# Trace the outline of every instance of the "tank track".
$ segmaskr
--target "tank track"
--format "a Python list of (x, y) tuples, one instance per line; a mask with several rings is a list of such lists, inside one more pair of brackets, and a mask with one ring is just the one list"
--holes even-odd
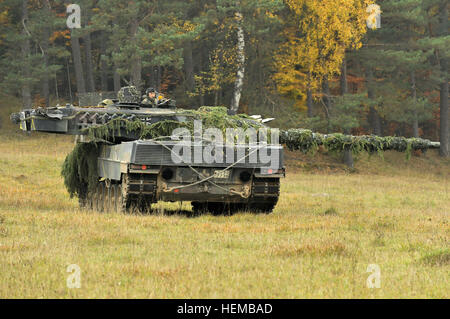
[(199, 214), (209, 212), (215, 215), (230, 215), (238, 211), (246, 211), (254, 213), (263, 213), (268, 214), (272, 213), (274, 208), (277, 204), (280, 193), (280, 178), (253, 178), (252, 187), (252, 194), (247, 203), (234, 203), (212, 202), (192, 202), (192, 208), (195, 214)]
[(101, 212), (113, 211), (118, 212), (129, 212), (135, 209), (141, 212), (145, 212), (149, 210), (151, 203), (156, 202), (156, 183), (157, 179), (156, 175), (144, 174), (123, 174), (121, 183), (106, 181), (99, 181), (93, 192), (84, 192), (79, 197), (79, 203), (81, 208), (91, 209)]
[(280, 193), (280, 178), (254, 178), (252, 186), (252, 195), (247, 206), (249, 211), (253, 212), (266, 213), (272, 213), (272, 212), (278, 201)]
[[(79, 203), (81, 208), (91, 209), (102, 212), (110, 211), (121, 212), (129, 212), (135, 210), (142, 212), (147, 212), (152, 203), (156, 202), (157, 176), (149, 174), (123, 174), (120, 184), (108, 181), (99, 181), (96, 188), (93, 192), (87, 192), (87, 185), (83, 190), (79, 197)], [(253, 178), (252, 185), (252, 193), (247, 203), (204, 202), (192, 202), (192, 207), (195, 214), (209, 212), (215, 215), (230, 215), (238, 211), (246, 211), (254, 213), (261, 213), (270, 214), (276, 205), (280, 194), (280, 182), (279, 178)]]

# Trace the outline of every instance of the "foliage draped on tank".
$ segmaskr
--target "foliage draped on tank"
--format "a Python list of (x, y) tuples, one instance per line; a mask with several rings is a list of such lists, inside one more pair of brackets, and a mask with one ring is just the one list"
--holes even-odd
[(67, 156), (63, 164), (61, 174), (64, 179), (64, 183), (71, 197), (79, 195), (86, 191), (92, 191), (96, 187), (98, 179), (97, 164), (97, 159), (99, 155), (99, 149), (97, 144), (93, 142), (89, 143), (78, 143), (71, 152)]
[(219, 128), (224, 134), (227, 128), (241, 128), (245, 130), (251, 127), (257, 129), (262, 128), (263, 125), (244, 114), (234, 115), (227, 115), (227, 107), (210, 107), (204, 106), (196, 110), (179, 110), (176, 115), (186, 117), (186, 121), (169, 120), (165, 120), (150, 124), (146, 124), (138, 119), (132, 121), (123, 119), (115, 119), (105, 124), (91, 127), (87, 129), (87, 133), (90, 138), (94, 140), (110, 140), (120, 135), (121, 130), (125, 130), (128, 133), (133, 132), (137, 139), (159, 139), (170, 138), (174, 129), (179, 128), (187, 128), (193, 135), (194, 127), (194, 120), (201, 120), (203, 129), (210, 128)]
[[(241, 128), (245, 130), (249, 128), (260, 129), (266, 127), (245, 114), (233, 115), (228, 115), (226, 107), (202, 107), (197, 110), (181, 110), (177, 114), (187, 116), (187, 121), (166, 120), (148, 125), (138, 120), (132, 121), (117, 119), (103, 125), (99, 125), (88, 129), (88, 135), (94, 140), (100, 139), (109, 140), (120, 132), (123, 128), (128, 132), (135, 132), (136, 138), (145, 139), (161, 139), (168, 138), (172, 135), (172, 131), (177, 128), (187, 128), (193, 134), (194, 127), (193, 120), (202, 120), (203, 129), (216, 127), (225, 134), (226, 128)], [(291, 150), (299, 150), (305, 153), (316, 151), (321, 145), (329, 152), (341, 152), (348, 149), (354, 154), (365, 152), (372, 153), (392, 150), (406, 152), (408, 159), (412, 150), (425, 150), (431, 147), (431, 141), (418, 138), (409, 138), (388, 136), (384, 137), (369, 135), (357, 136), (345, 135), (340, 133), (326, 134), (315, 133), (307, 129), (291, 129), (280, 132), (280, 143), (285, 145)]]
[[(78, 195), (86, 190), (92, 191), (98, 181), (97, 164), (97, 158), (99, 154), (99, 149), (96, 142), (100, 140), (112, 140), (123, 129), (129, 132), (135, 132), (138, 139), (168, 139), (172, 135), (172, 131), (177, 128), (186, 128), (193, 133), (193, 119), (202, 120), (203, 129), (214, 127), (225, 133), (227, 128), (241, 128), (245, 130), (249, 128), (260, 129), (266, 126), (244, 114), (236, 115), (228, 115), (225, 107), (203, 107), (197, 110), (181, 110), (178, 115), (186, 116), (187, 120), (183, 122), (172, 120), (159, 121), (150, 125), (144, 123), (137, 119), (133, 121), (118, 119), (113, 120), (105, 124), (89, 128), (87, 133), (94, 142), (77, 144), (71, 153), (66, 157), (62, 170), (65, 184), (71, 196)], [(280, 132), (279, 141), (292, 151), (315, 152), (321, 147), (328, 151), (337, 153), (345, 150), (349, 150), (356, 154), (364, 152), (381, 154), (385, 150), (394, 150), (406, 153), (409, 159), (412, 150), (426, 150), (431, 147), (431, 141), (417, 138), (391, 137), (393, 136), (382, 137), (370, 135), (358, 136), (345, 135), (340, 133), (326, 134), (315, 133), (306, 129), (291, 129)]]
[(426, 150), (432, 147), (432, 143), (428, 140), (417, 138), (409, 138), (389, 136), (383, 137), (372, 135), (352, 136), (339, 133), (327, 134), (314, 133), (310, 130), (304, 129), (290, 129), (280, 133), (280, 143), (285, 145), (291, 150), (299, 150), (305, 153), (317, 150), (320, 145), (330, 152), (341, 152), (345, 150), (350, 150), (354, 155), (363, 152), (374, 153), (376, 152), (381, 154), (382, 151), (391, 150), (402, 152), (406, 152), (407, 158), (409, 158), (412, 150)]

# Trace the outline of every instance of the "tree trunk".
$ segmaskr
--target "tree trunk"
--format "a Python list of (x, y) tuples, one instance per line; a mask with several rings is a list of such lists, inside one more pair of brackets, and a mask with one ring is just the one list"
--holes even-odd
[[(23, 38), (21, 45), (22, 61), (22, 74), (23, 82), (21, 90), (22, 96), (22, 105), (24, 109), (31, 108), (32, 104), (31, 96), (31, 92), (29, 80), (30, 76), (31, 76), (29, 59), (30, 57), (30, 44), (27, 32), (26, 31), (24, 26), (23, 28), (22, 34)], [(22, 3), (22, 20), (24, 25), (28, 19), (28, 10), (27, 5), (29, 1), (25, 0)]]
[(341, 94), (343, 95), (348, 93), (347, 74), (347, 67), (346, 60), (344, 57), (343, 62), (341, 68), (340, 82)]
[(83, 37), (85, 53), (85, 57), (86, 63), (85, 61), (86, 69), (86, 77), (87, 91), (90, 92), (94, 92), (95, 90), (95, 86), (93, 73), (92, 58), (91, 34), (88, 31)]
[[(440, 64), (443, 75), (442, 83), (440, 85), (440, 155), (443, 157), (450, 157), (449, 144), (449, 109), (448, 98), (449, 94), (448, 71), (448, 62), (444, 54), (441, 54)], [(448, 2), (443, 0), (440, 9), (440, 35), (444, 36), (448, 35)]]
[(313, 103), (312, 92), (310, 88), (308, 88), (307, 91), (307, 117), (309, 118), (313, 117)]
[[(449, 105), (448, 101), (449, 91), (449, 87), (448, 80), (446, 80), (440, 84), (440, 90), (440, 147), (440, 154), (442, 157), (446, 157), (450, 156), (449, 146)], [(442, 61), (440, 65), (444, 64)], [(447, 64), (447, 62), (444, 63)]]
[[(202, 46), (199, 51), (196, 57), (195, 62), (196, 62), (197, 70), (196, 72), (200, 75), (204, 68), (203, 64), (204, 58), (203, 58), (206, 47), (204, 46)], [(202, 91), (200, 87), (199, 90), (199, 96), (198, 103), (199, 103), (198, 107), (206, 105), (204, 103), (204, 96)]]
[(217, 106), (218, 105), (219, 95), (219, 90), (215, 90), (214, 97), (214, 106)]
[(75, 72), (76, 81), (77, 85), (77, 92), (80, 93), (85, 93), (86, 91), (82, 65), (81, 58), (79, 39), (79, 38), (74, 35), (74, 31), (72, 28), (71, 35), (71, 40), (72, 54)]
[[(341, 94), (344, 95), (348, 93), (347, 74), (347, 66), (345, 58), (344, 58), (341, 69), (340, 82), (340, 86)], [(353, 155), (351, 150), (347, 148), (344, 149), (343, 160), (344, 164), (345, 164), (350, 168), (354, 168), (354, 162)], [(344, 132), (346, 134), (350, 134), (350, 131), (346, 129)]]
[(328, 76), (325, 76), (322, 83), (323, 103), (324, 103), (325, 115), (328, 123), (327, 126), (327, 133), (330, 133), (331, 129), (330, 116), (331, 118), (331, 108), (330, 91), (328, 79)]
[(234, 86), (234, 90), (230, 106), (230, 114), (236, 114), (238, 110), (242, 91), (243, 83), (245, 68), (245, 44), (244, 33), (242, 23), (243, 18), (241, 13), (237, 11), (236, 15), (237, 25), (237, 60), (238, 66), (236, 78)]
[(418, 115), (416, 110), (414, 110), (413, 113), (413, 137), (418, 138), (420, 137), (419, 130)]
[(157, 86), (158, 68), (157, 66), (151, 66), (151, 70), (152, 70), (150, 77), (150, 87), (155, 88), (156, 90)]
[(101, 52), (100, 59), (100, 63), (101, 83), (101, 90), (104, 92), (108, 91), (108, 67), (107, 62), (104, 55), (103, 55), (106, 51), (107, 44), (106, 41), (107, 41), (106, 36), (106, 32), (102, 32), (100, 36), (101, 37), (100, 42)]
[(379, 115), (377, 111), (374, 107), (370, 107), (369, 110), (369, 116), (368, 114), (369, 119), (369, 123), (371, 127), (371, 133), (375, 135), (380, 136), (382, 135), (381, 122), (380, 116)]
[(139, 91), (142, 87), (142, 76), (141, 78), (142, 68), (141, 59), (139, 56), (135, 56), (133, 59), (131, 72), (132, 72), (131, 76), (133, 85), (135, 85), (138, 89)]
[(310, 81), (310, 74), (308, 73), (307, 92), (307, 117), (309, 118), (313, 117), (314, 113), (313, 107), (313, 100)]
[(162, 68), (159, 64), (157, 67), (157, 80), (156, 85), (158, 93), (161, 89), (162, 73)]
[(138, 45), (136, 37), (139, 24), (137, 17), (135, 17), (131, 23), (130, 28), (131, 42), (134, 47), (133, 49), (134, 51), (131, 58), (131, 78), (132, 84), (140, 90), (142, 86), (142, 76), (141, 78), (142, 68), (141, 58), (138, 49)]
[[(372, 134), (379, 136), (382, 135), (381, 128), (381, 120), (379, 115), (375, 107), (371, 106), (370, 105), (369, 110), (368, 118), (371, 129)], [(368, 98), (372, 100), (375, 99), (375, 94), (373, 86), (373, 75), (372, 71), (369, 66), (366, 71), (366, 80), (367, 84)]]
[(117, 93), (120, 89), (121, 85), (120, 76), (116, 69), (113, 74), (114, 90)]
[[(49, 98), (50, 94), (49, 83), (49, 74), (48, 70), (49, 62), (48, 53), (50, 33), (51, 33), (50, 26), (46, 25), (43, 31), (42, 46), (41, 44), (43, 61), (44, 68), (42, 80), (42, 96), (44, 99), (45, 106), (49, 107)], [(46, 19), (50, 19), (51, 9), (49, 1), (44, 1), (44, 7), (45, 11)], [(48, 23), (48, 21), (45, 22)]]
[(49, 94), (50, 96), (49, 87), (49, 83), (48, 62), (48, 52), (47, 54), (48, 46), (48, 38), (45, 38), (42, 43), (42, 48), (44, 51), (43, 58), (43, 62), (45, 69), (43, 73), (42, 82), (42, 97), (44, 98), (44, 102), (45, 106), (49, 107)]
[(345, 147), (343, 154), (343, 162), (346, 166), (350, 168), (354, 168), (354, 161), (352, 151), (346, 148)]
[(70, 102), (72, 105), (73, 101), (73, 97), (72, 93), (71, 80), (69, 64), (69, 59), (67, 59), (66, 62), (67, 81), (67, 87), (69, 92)]
[(187, 91), (191, 92), (194, 91), (195, 86), (194, 73), (194, 69), (192, 51), (192, 45), (191, 41), (186, 41), (183, 52), (184, 62), (185, 79), (186, 87)]
[[(414, 107), (413, 112), (413, 137), (418, 138), (419, 136), (419, 127), (417, 110)], [(412, 70), (411, 73), (411, 95), (415, 104), (417, 97), (416, 79), (414, 70)]]

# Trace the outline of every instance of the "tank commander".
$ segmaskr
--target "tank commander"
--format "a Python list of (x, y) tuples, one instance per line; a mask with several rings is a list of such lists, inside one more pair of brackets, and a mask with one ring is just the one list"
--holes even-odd
[(142, 100), (141, 104), (148, 105), (150, 105), (155, 108), (159, 106), (162, 102), (166, 100), (163, 95), (158, 92), (153, 88), (148, 88), (146, 91), (146, 93), (143, 100)]

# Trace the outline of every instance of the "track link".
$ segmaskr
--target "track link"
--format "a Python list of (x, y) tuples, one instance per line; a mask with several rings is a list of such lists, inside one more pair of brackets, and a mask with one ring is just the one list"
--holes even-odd
[(80, 208), (96, 210), (100, 212), (107, 211), (128, 212), (135, 208), (142, 212), (147, 211), (152, 203), (156, 202), (156, 187), (157, 179), (156, 175), (144, 174), (123, 174), (122, 179), (120, 183), (107, 181), (99, 181), (93, 192), (88, 192), (87, 189), (80, 194), (79, 199)]
[(252, 186), (252, 195), (249, 200), (247, 207), (249, 211), (259, 213), (271, 213), (276, 205), (280, 194), (280, 178), (254, 178)]
[(120, 200), (121, 204), (121, 211), (126, 212), (133, 208), (137, 208), (139, 211), (143, 212), (147, 211), (152, 203), (156, 202), (157, 179), (157, 175), (145, 174), (123, 174), (122, 178), (121, 191), (121, 196)]

